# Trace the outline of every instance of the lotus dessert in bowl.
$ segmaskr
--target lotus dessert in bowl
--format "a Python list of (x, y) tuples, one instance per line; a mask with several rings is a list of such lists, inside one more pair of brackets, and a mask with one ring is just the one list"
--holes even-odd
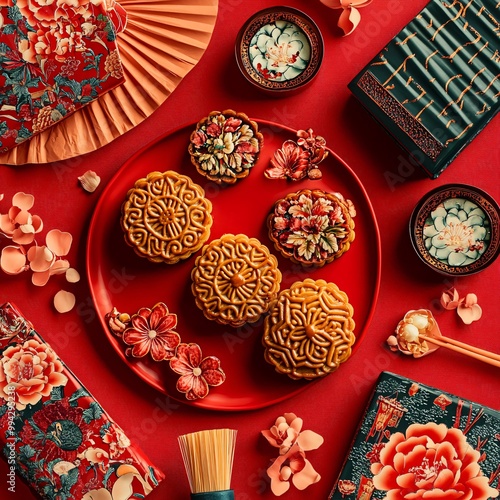
[(422, 198), (416, 206), (410, 218), (410, 235), (413, 246), (418, 255), (428, 266), (442, 274), (457, 276), (469, 275), (486, 269), (498, 256), (500, 249), (500, 211), (497, 202), (487, 193), (473, 186), (457, 184), (436, 188)]
[(249, 18), (238, 34), (235, 49), (237, 63), (241, 72), (248, 82), (260, 89), (277, 94), (281, 94), (300, 89), (311, 82), (318, 73), (323, 57), (323, 41), (321, 33), (314, 21), (301, 11), (287, 7), (273, 7), (260, 11)]

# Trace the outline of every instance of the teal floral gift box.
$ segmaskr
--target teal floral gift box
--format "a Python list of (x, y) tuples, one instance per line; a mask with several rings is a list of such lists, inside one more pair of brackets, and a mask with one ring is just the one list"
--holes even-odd
[(34, 329), (31, 323), (22, 316), (12, 304), (4, 304), (0, 309), (0, 443), (9, 467), (9, 473), (13, 471), (20, 476), (44, 499), (125, 500), (132, 498), (143, 498), (157, 486), (164, 476), (149, 460), (140, 449), (133, 445), (121, 429)]
[(330, 500), (350, 499), (355, 500), (383, 499), (392, 500), (402, 499), (485, 500), (499, 498), (500, 478), (500, 412), (391, 373), (382, 372), (341, 473), (330, 495)]

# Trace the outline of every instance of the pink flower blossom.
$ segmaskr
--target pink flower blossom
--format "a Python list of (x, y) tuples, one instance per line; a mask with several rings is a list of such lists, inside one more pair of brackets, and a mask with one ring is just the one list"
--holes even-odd
[(342, 9), (342, 12), (337, 23), (338, 27), (342, 29), (344, 33), (344, 37), (352, 33), (358, 25), (361, 19), (358, 9), (368, 5), (373, 1), (371, 0), (319, 0), (325, 5), (333, 9)]
[(320, 435), (310, 430), (302, 431), (303, 420), (292, 413), (285, 413), (284, 415), (277, 418), (275, 424), (268, 430), (261, 431), (263, 435), (271, 445), (280, 449), (280, 454), (284, 454), (288, 452), (291, 447), (296, 443), (300, 446), (302, 450), (307, 451), (317, 449), (324, 441)]
[(220, 360), (214, 356), (209, 356), (202, 359), (202, 351), (198, 344), (192, 343), (188, 344), (180, 343), (176, 350), (175, 356), (170, 359), (170, 366), (173, 371), (180, 375), (176, 386), (178, 391), (185, 394), (186, 399), (191, 400), (201, 399), (207, 396), (209, 392), (209, 386), (220, 386), (225, 380), (225, 374), (220, 366)]
[(477, 302), (477, 298), (476, 294), (472, 293), (467, 294), (465, 298), (460, 298), (458, 292), (455, 288), (451, 288), (451, 289), (443, 293), (440, 300), (442, 306), (447, 310), (457, 309), (457, 313), (465, 324), (469, 324), (480, 319), (482, 315), (482, 309)]
[(456, 309), (460, 302), (458, 291), (454, 288), (452, 288), (442, 293), (441, 297), (440, 302), (444, 309), (451, 310)]
[(480, 319), (482, 315), (482, 309), (477, 302), (477, 296), (473, 293), (468, 293), (465, 298), (461, 300), (457, 308), (457, 312), (459, 316), (465, 324), (471, 324), (472, 322)]
[(280, 455), (266, 471), (271, 480), (271, 489), (275, 496), (281, 496), (289, 490), (290, 486), (290, 479), (297, 489), (302, 490), (319, 481), (321, 477), (315, 470), (311, 464), (305, 457), (305, 453), (296, 442), (284, 455)]

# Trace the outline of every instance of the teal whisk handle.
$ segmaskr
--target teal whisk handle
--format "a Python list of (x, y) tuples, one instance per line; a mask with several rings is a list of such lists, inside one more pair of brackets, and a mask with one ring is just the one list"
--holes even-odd
[(191, 493), (191, 500), (234, 500), (234, 490), (223, 490), (221, 491), (210, 492), (198, 493)]

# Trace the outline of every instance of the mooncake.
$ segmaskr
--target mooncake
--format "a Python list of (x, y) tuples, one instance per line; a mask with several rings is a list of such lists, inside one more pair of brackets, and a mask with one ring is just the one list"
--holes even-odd
[(265, 360), (272, 365), (278, 373), (285, 374), (294, 380), (301, 379), (311, 380), (325, 376), (333, 372), (350, 357), (355, 339), (354, 330), (353, 307), (349, 302), (347, 294), (339, 289), (337, 285), (326, 281), (308, 278), (303, 281), (297, 281), (288, 289), (282, 290), (272, 305), (264, 321), (263, 343)]
[(308, 267), (312, 266), (321, 267), (337, 259), (347, 251), (355, 237), (354, 229), (355, 225), (350, 212), (354, 210), (340, 193), (330, 193), (320, 190), (311, 190), (305, 189), (290, 194), (277, 201), (267, 219), (268, 231), (269, 236), (275, 247), (284, 257), (288, 258), (293, 262)]
[(225, 234), (219, 239), (215, 240), (204, 246), (201, 253), (197, 258), (192, 273), (192, 290), (196, 304), (202, 311), (205, 317), (218, 323), (237, 327), (247, 323), (254, 323), (268, 310), (272, 301), (277, 297), (282, 277), (276, 257), (270, 253), (269, 249), (258, 240), (243, 234)]
[(250, 120), (246, 114), (228, 110), (222, 112), (213, 111), (206, 117), (199, 121), (195, 129), (191, 134), (188, 149), (193, 164), (201, 175), (218, 184), (233, 184), (249, 175), (252, 168), (258, 160), (263, 144), (263, 136), (258, 130), (258, 124), (254, 121)]
[(154, 262), (163, 262), (169, 264), (174, 264), (189, 257), (201, 248), (208, 239), (213, 221), (212, 216), (212, 204), (205, 196), (203, 188), (192, 181), (190, 177), (172, 171), (160, 172), (155, 171), (136, 181), (127, 194), (121, 210), (121, 223), (126, 243), (131, 246), (138, 255)]

